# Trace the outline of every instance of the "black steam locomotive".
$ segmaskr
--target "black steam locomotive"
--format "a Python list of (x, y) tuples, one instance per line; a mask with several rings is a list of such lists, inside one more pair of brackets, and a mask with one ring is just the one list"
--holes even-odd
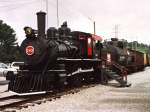
[[(101, 71), (101, 65), (100, 52), (101, 46), (100, 42), (101, 38), (95, 38), (92, 34), (81, 32), (75, 31), (71, 32), (70, 28), (67, 27), (67, 22), (64, 22), (59, 29), (52, 27), (47, 30), (47, 36), (45, 33), (45, 17), (46, 13), (42, 12), (37, 12), (38, 26), (38, 30), (35, 30), (30, 27), (24, 27), (26, 38), (22, 43), (19, 49), (24, 59), (24, 65), (20, 66), (20, 70), (19, 70), (17, 75), (12, 75), (9, 78), (10, 81), (9, 86), (9, 90), (19, 93), (42, 92), (54, 90), (62, 89), (68, 85), (79, 86), (81, 82), (96, 81), (100, 81)], [(94, 45), (95, 40), (98, 43), (96, 47)]]
[(66, 22), (63, 23), (60, 28), (57, 29), (53, 27), (50, 27), (45, 35), (45, 17), (46, 13), (42, 12), (37, 12), (38, 26), (38, 30), (35, 30), (30, 27), (25, 27), (24, 30), (26, 35), (26, 39), (24, 40), (19, 48), (19, 50), (23, 57), (25, 65), (21, 65), (17, 75), (13, 74), (9, 75), (8, 79), (10, 80), (9, 86), (9, 90), (21, 94), (25, 93), (44, 92), (59, 90), (62, 90), (67, 87), (71, 86), (79, 86), (83, 83), (99, 83), (99, 82), (103, 83), (107, 83), (108, 79), (114, 79), (120, 83), (120, 86), (131, 86), (127, 82), (127, 74), (134, 69), (135, 71), (140, 70), (144, 68), (146, 64), (146, 56), (142, 53), (136, 52), (138, 51), (128, 49), (126, 40), (120, 40), (113, 38), (109, 41), (104, 41), (104, 43), (99, 43), (103, 38), (88, 33), (76, 31), (71, 31), (68, 27)]

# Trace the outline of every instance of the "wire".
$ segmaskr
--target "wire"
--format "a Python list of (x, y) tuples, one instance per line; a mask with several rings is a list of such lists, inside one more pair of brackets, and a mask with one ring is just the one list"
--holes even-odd
[[(15, 1), (17, 0), (3, 0), (5, 1), (0, 0), (0, 2), (6, 3), (15, 2), (17, 2)], [(18, 2), (31, 1), (29, 0), (19, 0), (21, 1), (17, 1)]]
[(36, 0), (32, 0), (34, 1), (22, 2), (18, 3), (20, 2), (15, 3), (17, 2), (13, 3), (8, 2), (10, 3), (9, 4), (1, 6), (0, 7), (1, 8), (5, 8), (18, 7), (22, 7), (22, 5), (31, 4), (33, 2), (38, 1)]
[[(35, 2), (38, 3), (39, 2), (36, 2), (38, 0), (34, 0), (34, 1), (23, 3), (22, 4), (10, 5), (3, 7), (0, 6), (0, 10), (1, 9), (0, 11), (3, 11), (1, 10), (6, 11), (10, 11), (15, 10), (19, 8), (26, 8), (21, 6), (24, 5), (22, 6), (30, 5)], [(3, 8), (4, 9), (2, 9), (2, 8)]]

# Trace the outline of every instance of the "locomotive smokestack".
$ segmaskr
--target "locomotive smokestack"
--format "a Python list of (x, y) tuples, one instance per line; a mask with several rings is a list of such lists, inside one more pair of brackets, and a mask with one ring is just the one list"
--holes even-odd
[(45, 36), (45, 17), (46, 13), (44, 12), (39, 11), (41, 12), (37, 12), (37, 17), (38, 31), (38, 36), (41, 37)]

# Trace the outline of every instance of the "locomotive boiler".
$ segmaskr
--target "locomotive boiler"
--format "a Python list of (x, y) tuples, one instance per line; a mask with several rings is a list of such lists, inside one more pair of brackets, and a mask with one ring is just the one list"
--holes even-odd
[(81, 82), (94, 81), (100, 81), (101, 65), (101, 59), (97, 58), (100, 56), (100, 47), (98, 47), (96, 52), (94, 42), (97, 41), (101, 41), (101, 38), (97, 36), (95, 39), (92, 34), (76, 31), (71, 31), (68, 27), (66, 22), (63, 23), (60, 28), (57, 29), (53, 27), (50, 27), (45, 35), (45, 17), (46, 13), (42, 12), (38, 12), (37, 14), (38, 26), (38, 30), (35, 30), (30, 27), (25, 27), (24, 29), (26, 36), (25, 40), (22, 43), (19, 50), (23, 57), (25, 65), (20, 66), (20, 70), (19, 70), (17, 75), (11, 75), (10, 80), (9, 86), (9, 90), (20, 94), (25, 93), (46, 92), (48, 91), (62, 89), (69, 85), (79, 86)]
[(36, 31), (29, 27), (26, 27), (24, 28), (26, 35), (27, 38), (22, 42), (20, 49), (21, 53), (23, 56), (25, 63), (26, 64), (28, 65), (28, 69), (44, 69), (44, 68), (46, 64), (48, 68), (49, 67), (55, 62), (58, 57), (65, 58), (74, 58), (76, 53), (78, 52), (78, 47), (77, 47), (75, 42), (72, 41), (70, 33), (71, 33), (70, 29), (67, 27), (67, 23), (65, 22), (58, 30), (54, 28), (49, 28), (47, 31), (47, 35), (45, 35), (45, 13), (43, 12), (39, 12), (38, 14), (37, 12), (38, 18), (38, 33), (36, 36)]

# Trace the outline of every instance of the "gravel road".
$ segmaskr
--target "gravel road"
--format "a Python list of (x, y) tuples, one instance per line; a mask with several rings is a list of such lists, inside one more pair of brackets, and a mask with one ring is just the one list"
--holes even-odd
[[(17, 110), (17, 112), (150, 112), (150, 68), (146, 68), (146, 70), (142, 72), (136, 73), (133, 74), (128, 76), (128, 80), (132, 83), (132, 86), (128, 88), (116, 88), (112, 86), (108, 86), (98, 85), (97, 86), (86, 89), (83, 90), (75, 94), (71, 94), (63, 96), (62, 97), (62, 98), (51, 101), (48, 101), (39, 105), (31, 106), (27, 108), (24, 108), (20, 110)], [(111, 84), (110, 85), (117, 82), (113, 81), (109, 83)]]

